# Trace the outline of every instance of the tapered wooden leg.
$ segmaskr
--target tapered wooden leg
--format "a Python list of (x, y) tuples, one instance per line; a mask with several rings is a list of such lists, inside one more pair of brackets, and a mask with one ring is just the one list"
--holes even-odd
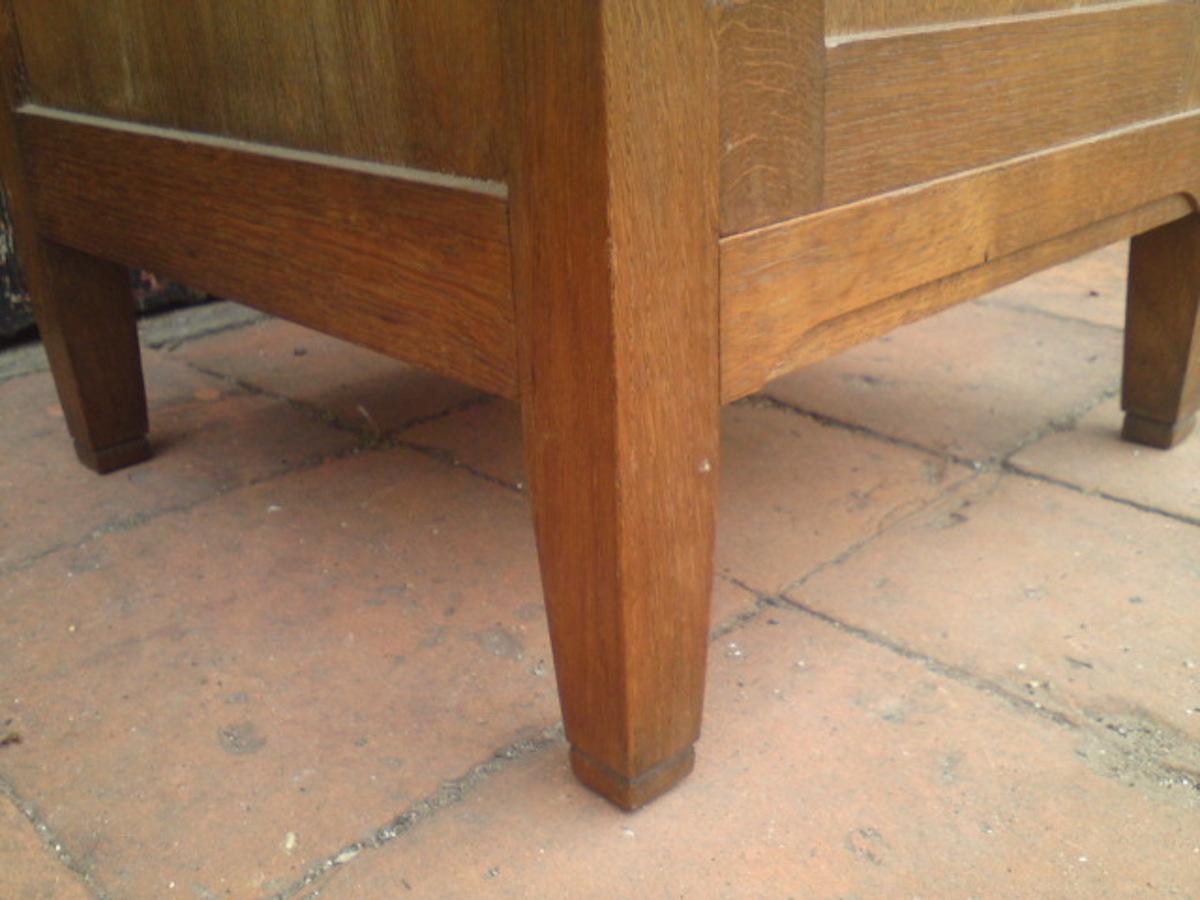
[(67, 423), (80, 462), (103, 474), (146, 460), (150, 455), (146, 401), (136, 326), (136, 311), (127, 270), (121, 266), (43, 241), (34, 263), (42, 269), (30, 282), (36, 317)]
[(669, 788), (690, 771), (701, 718), (712, 572), (718, 432), (717, 251), (717, 108), (709, 4), (682, 0), (514, 0), (506, 8), (514, 103), (511, 200), (525, 436), (543, 579), (559, 688), (574, 771), (583, 782), (623, 808), (636, 808)]
[(147, 439), (147, 410), (135, 320), (135, 307), (126, 268), (41, 239), (33, 199), (26, 183), (21, 143), (13, 111), (24, 102), (24, 77), (11, 3), (0, 3), (0, 171), (21, 265), (66, 420), (81, 462), (102, 474), (139, 462), (151, 455)]
[(80, 461), (102, 475), (149, 459), (147, 407), (136, 325), (136, 309), (126, 268), (43, 240), (30, 234), (31, 228), (18, 229), (18, 249), (39, 328), (67, 425)]
[(1200, 400), (1200, 215), (1195, 214), (1134, 238), (1132, 245), (1126, 335), (1123, 407), (1126, 413), (1123, 437), (1132, 442), (1168, 449), (1182, 441), (1194, 429)]

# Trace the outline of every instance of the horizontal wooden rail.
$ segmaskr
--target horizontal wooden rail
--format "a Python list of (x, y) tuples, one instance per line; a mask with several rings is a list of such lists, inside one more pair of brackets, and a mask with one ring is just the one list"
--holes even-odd
[[(504, 396), (517, 396), (506, 197), (498, 186), (27, 107), (18, 116), (39, 228), (51, 240), (228, 296)], [(772, 377), (920, 315), (1091, 248), (1183, 215), (1191, 207), (1176, 194), (1200, 194), (1200, 113), (1181, 115), (725, 239), (721, 241), (722, 395), (727, 402), (754, 391)], [(894, 298), (914, 290), (922, 293), (901, 311)]]
[[(899, 323), (881, 312), (883, 301), (958, 275), (957, 288), (943, 286), (909, 307), (929, 312), (1073, 255), (1185, 215), (1200, 195), (1200, 111), (1111, 132), (1107, 135), (728, 238), (721, 242), (722, 393), (726, 402), (751, 393), (772, 378), (860, 340), (866, 340)], [(962, 278), (962, 273), (989, 266), (998, 271)], [(1045, 242), (1058, 242), (1040, 253), (1030, 250)], [(828, 333), (834, 321), (840, 337)], [(1005, 258), (1025, 252), (1016, 262)]]
[(142, 267), (414, 363), (494, 393), (512, 397), (517, 394), (507, 201), (500, 185), (66, 113), (32, 106), (20, 109), (17, 118), (38, 227), (48, 239), (111, 260)]

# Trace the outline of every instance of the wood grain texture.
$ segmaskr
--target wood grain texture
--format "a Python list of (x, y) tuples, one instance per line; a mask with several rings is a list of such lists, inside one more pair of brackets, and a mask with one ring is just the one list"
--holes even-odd
[(1098, 5), (1111, 4), (1112, 0), (825, 0), (828, 34), (833, 37), (865, 32), (910, 28), (921, 26), (1027, 14), (1033, 14)]
[(791, 0), (733, 0), (719, 8), (721, 151), (721, 233), (730, 234), (793, 217), (820, 207), (824, 149), (824, 28), (822, 3)]
[(22, 42), (31, 100), (41, 104), (95, 115), (489, 179), (503, 178), (505, 161), (498, 0), (446, 0), (411, 2), (385, 0), (13, 0)]
[(23, 99), (20, 53), (8, 3), (0, 2), (0, 169), (22, 269), (67, 425), (81, 461), (98, 472), (109, 472), (146, 459), (150, 454), (146, 400), (135, 319), (135, 305), (130, 290), (128, 272), (120, 266), (52, 244), (40, 235), (12, 109)]
[(626, 809), (643, 804), (687, 773), (700, 724), (712, 573), (718, 440), (717, 275), (719, 132), (715, 23), (708, 5), (687, 0), (560, 0), (552, 3), (524, 0), (508, 4), (514, 152), (511, 207), (526, 449), (559, 690), (576, 773), (586, 783)]
[(1165, 2), (921, 32), (880, 36), (842, 44), (828, 50), (825, 205), (831, 207), (1130, 124), (1182, 111), (1192, 105), (1191, 64), (1200, 40), (1200, 3)]
[(48, 357), (62, 409), (80, 462), (99, 473), (106, 474), (143, 461), (151, 457), (147, 403), (136, 322), (136, 307), (130, 289), (129, 271), (124, 267), (44, 240), (38, 263), (45, 270), (36, 280), (35, 311), (39, 334)]
[(721, 241), (722, 395), (727, 400), (745, 395), (794, 367), (815, 326), (882, 300), (975, 267), (1177, 193), (1200, 197), (1200, 114), (1189, 112), (905, 191), (874, 198)]
[(26, 108), (18, 117), (40, 230), (51, 239), (95, 255), (146, 268), (204, 290), (235, 299), (505, 396), (516, 396), (516, 365), (506, 202), (502, 196), (415, 178), (417, 174), (383, 167), (347, 166), (338, 160), (274, 151), (267, 148)]
[[(819, 323), (801, 336), (791, 345), (787, 368), (793, 369), (817, 363), (846, 349), (887, 334), (893, 330), (921, 319), (1092, 251), (1189, 215), (1193, 207), (1185, 196), (1174, 195), (1139, 208), (1031, 246), (1000, 258), (892, 296)], [(722, 399), (731, 402), (756, 390), (747, 383), (741, 393), (727, 394)]]
[(1136, 237), (1132, 243), (1125, 348), (1125, 370), (1121, 402), (1126, 415), (1124, 437), (1128, 440), (1166, 449), (1176, 445), (1194, 429), (1200, 402), (1200, 214), (1195, 214)]
[(1185, 107), (1190, 108), (1200, 108), (1200, 38), (1193, 43), (1189, 66), (1186, 71), (1184, 80), (1186, 96), (1187, 97)]

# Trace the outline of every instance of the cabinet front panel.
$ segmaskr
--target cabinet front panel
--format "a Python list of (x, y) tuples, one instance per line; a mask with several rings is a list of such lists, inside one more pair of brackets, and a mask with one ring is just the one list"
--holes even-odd
[(504, 172), (500, 0), (49, 0), (12, 0), (22, 46), (30, 100), (53, 108), (479, 178), (502, 179)]

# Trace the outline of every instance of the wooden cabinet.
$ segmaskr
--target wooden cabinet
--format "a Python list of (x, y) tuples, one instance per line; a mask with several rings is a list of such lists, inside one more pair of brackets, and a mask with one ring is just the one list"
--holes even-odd
[(627, 808), (650, 800), (689, 771), (700, 719), (711, 585), (720, 404), (752, 393), (774, 376), (1103, 244), (1134, 235), (1125, 391), (1127, 438), (1169, 447), (1190, 429), (1200, 397), (1200, 4), (1194, 0), (720, 0), (6, 0), (0, 25), (7, 110), (0, 133), (0, 161), (63, 406), (82, 461), (104, 472), (147, 457), (145, 397), (130, 303), (118, 263), (147, 267), (521, 401), (545, 593), (572, 762), (583, 781)]

